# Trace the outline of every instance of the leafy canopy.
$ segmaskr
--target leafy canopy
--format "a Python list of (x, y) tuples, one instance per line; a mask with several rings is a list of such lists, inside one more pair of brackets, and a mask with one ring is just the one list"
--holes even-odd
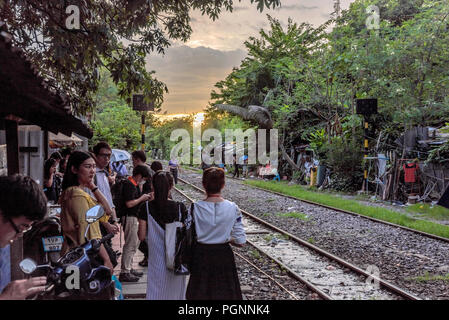
[[(6, 1), (0, 0), (0, 19), (6, 22), (9, 32), (13, 34), (13, 45), (23, 49), (33, 64), (39, 68), (39, 72), (48, 80), (50, 86), (58, 89), (69, 97), (75, 114), (85, 114), (94, 108), (94, 95), (98, 87), (99, 67), (105, 67), (110, 71), (114, 83), (118, 85), (120, 96), (130, 103), (130, 95), (134, 92), (141, 92), (158, 107), (162, 104), (164, 92), (168, 92), (166, 85), (155, 78), (154, 71), (147, 71), (145, 56), (152, 52), (163, 53), (170, 45), (170, 40), (186, 41), (191, 36), (190, 15), (192, 9), (200, 11), (214, 21), (222, 11), (231, 11), (234, 5), (232, 0), (111, 0), (107, 1), (77, 0), (62, 1), (58, 0), (14, 0)], [(251, 3), (256, 3), (259, 10), (280, 5), (280, 0), (251, 0)], [(79, 9), (79, 28), (72, 28), (74, 10), (66, 13), (68, 5), (76, 5)]]

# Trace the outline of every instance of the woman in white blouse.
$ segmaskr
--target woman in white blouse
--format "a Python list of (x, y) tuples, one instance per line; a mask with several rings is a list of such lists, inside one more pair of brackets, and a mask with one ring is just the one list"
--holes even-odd
[(202, 180), (207, 196), (205, 200), (196, 202), (191, 208), (191, 213), (194, 222), (196, 237), (193, 249), (190, 278), (186, 294), (187, 300), (241, 300), (242, 296), (234, 256), (230, 245), (241, 247), (246, 241), (246, 237), (242, 222), (242, 215), (236, 204), (223, 198), (221, 192), (225, 184), (225, 174), (223, 169), (212, 167), (204, 171)]

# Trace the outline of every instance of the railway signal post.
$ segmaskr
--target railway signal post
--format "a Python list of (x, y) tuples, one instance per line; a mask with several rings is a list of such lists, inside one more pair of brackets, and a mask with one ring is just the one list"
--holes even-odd
[(367, 162), (369, 143), (368, 139), (369, 117), (373, 114), (377, 114), (377, 99), (357, 99), (356, 109), (356, 113), (363, 115), (364, 119), (364, 175), (364, 179), (362, 187), (362, 192), (368, 192), (368, 166)]
[(145, 100), (145, 98), (143, 94), (133, 94), (132, 104), (133, 108), (133, 110), (137, 111), (141, 111), (141, 150), (145, 152), (145, 116), (146, 112), (150, 111), (154, 111), (154, 102), (152, 101), (151, 100), (148, 104)]

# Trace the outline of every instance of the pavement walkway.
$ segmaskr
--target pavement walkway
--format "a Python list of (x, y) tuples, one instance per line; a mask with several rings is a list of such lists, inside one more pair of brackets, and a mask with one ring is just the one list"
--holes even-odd
[[(142, 267), (138, 264), (144, 257), (143, 253), (137, 250), (133, 260), (133, 269), (143, 272), (143, 276), (139, 280), (138, 282), (122, 282), (122, 292), (125, 299), (141, 300), (145, 299), (146, 295), (147, 281), (147, 267)], [(122, 252), (122, 247), (124, 244), (124, 233), (122, 229), (120, 234), (121, 238), (121, 246), (120, 245), (120, 238), (117, 234), (112, 240), (113, 249)], [(114, 269), (114, 274), (118, 278), (120, 273), (121, 265), (121, 254), (118, 260), (118, 265)]]

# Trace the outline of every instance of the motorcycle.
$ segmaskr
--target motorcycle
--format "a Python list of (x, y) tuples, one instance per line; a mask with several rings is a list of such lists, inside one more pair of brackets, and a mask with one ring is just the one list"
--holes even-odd
[[(59, 216), (61, 208), (56, 208), (50, 212), (49, 216), (45, 219), (36, 223), (30, 231), (24, 234), (23, 238), (24, 244), (24, 258), (30, 258), (40, 265), (50, 263), (50, 262), (55, 263), (60, 257), (60, 252), (62, 247), (63, 239), (60, 220)], [(34, 274), (37, 276), (45, 275), (45, 270), (41, 269)]]
[(86, 242), (82, 245), (72, 249), (65, 254), (55, 262), (51, 262), (47, 264), (37, 265), (36, 262), (29, 258), (23, 260), (19, 265), (22, 271), (26, 274), (34, 276), (36, 272), (41, 270), (45, 271), (47, 278), (46, 290), (31, 299), (44, 300), (114, 300), (119, 294), (115, 289), (115, 283), (112, 279), (112, 274), (110, 269), (100, 264), (98, 260), (98, 255), (101, 245), (113, 237), (113, 234), (109, 234), (100, 239), (94, 239), (87, 241), (87, 235), (90, 225), (95, 222), (103, 216), (104, 212), (103, 208), (99, 204), (86, 212), (86, 220), (88, 223), (85, 234)]

